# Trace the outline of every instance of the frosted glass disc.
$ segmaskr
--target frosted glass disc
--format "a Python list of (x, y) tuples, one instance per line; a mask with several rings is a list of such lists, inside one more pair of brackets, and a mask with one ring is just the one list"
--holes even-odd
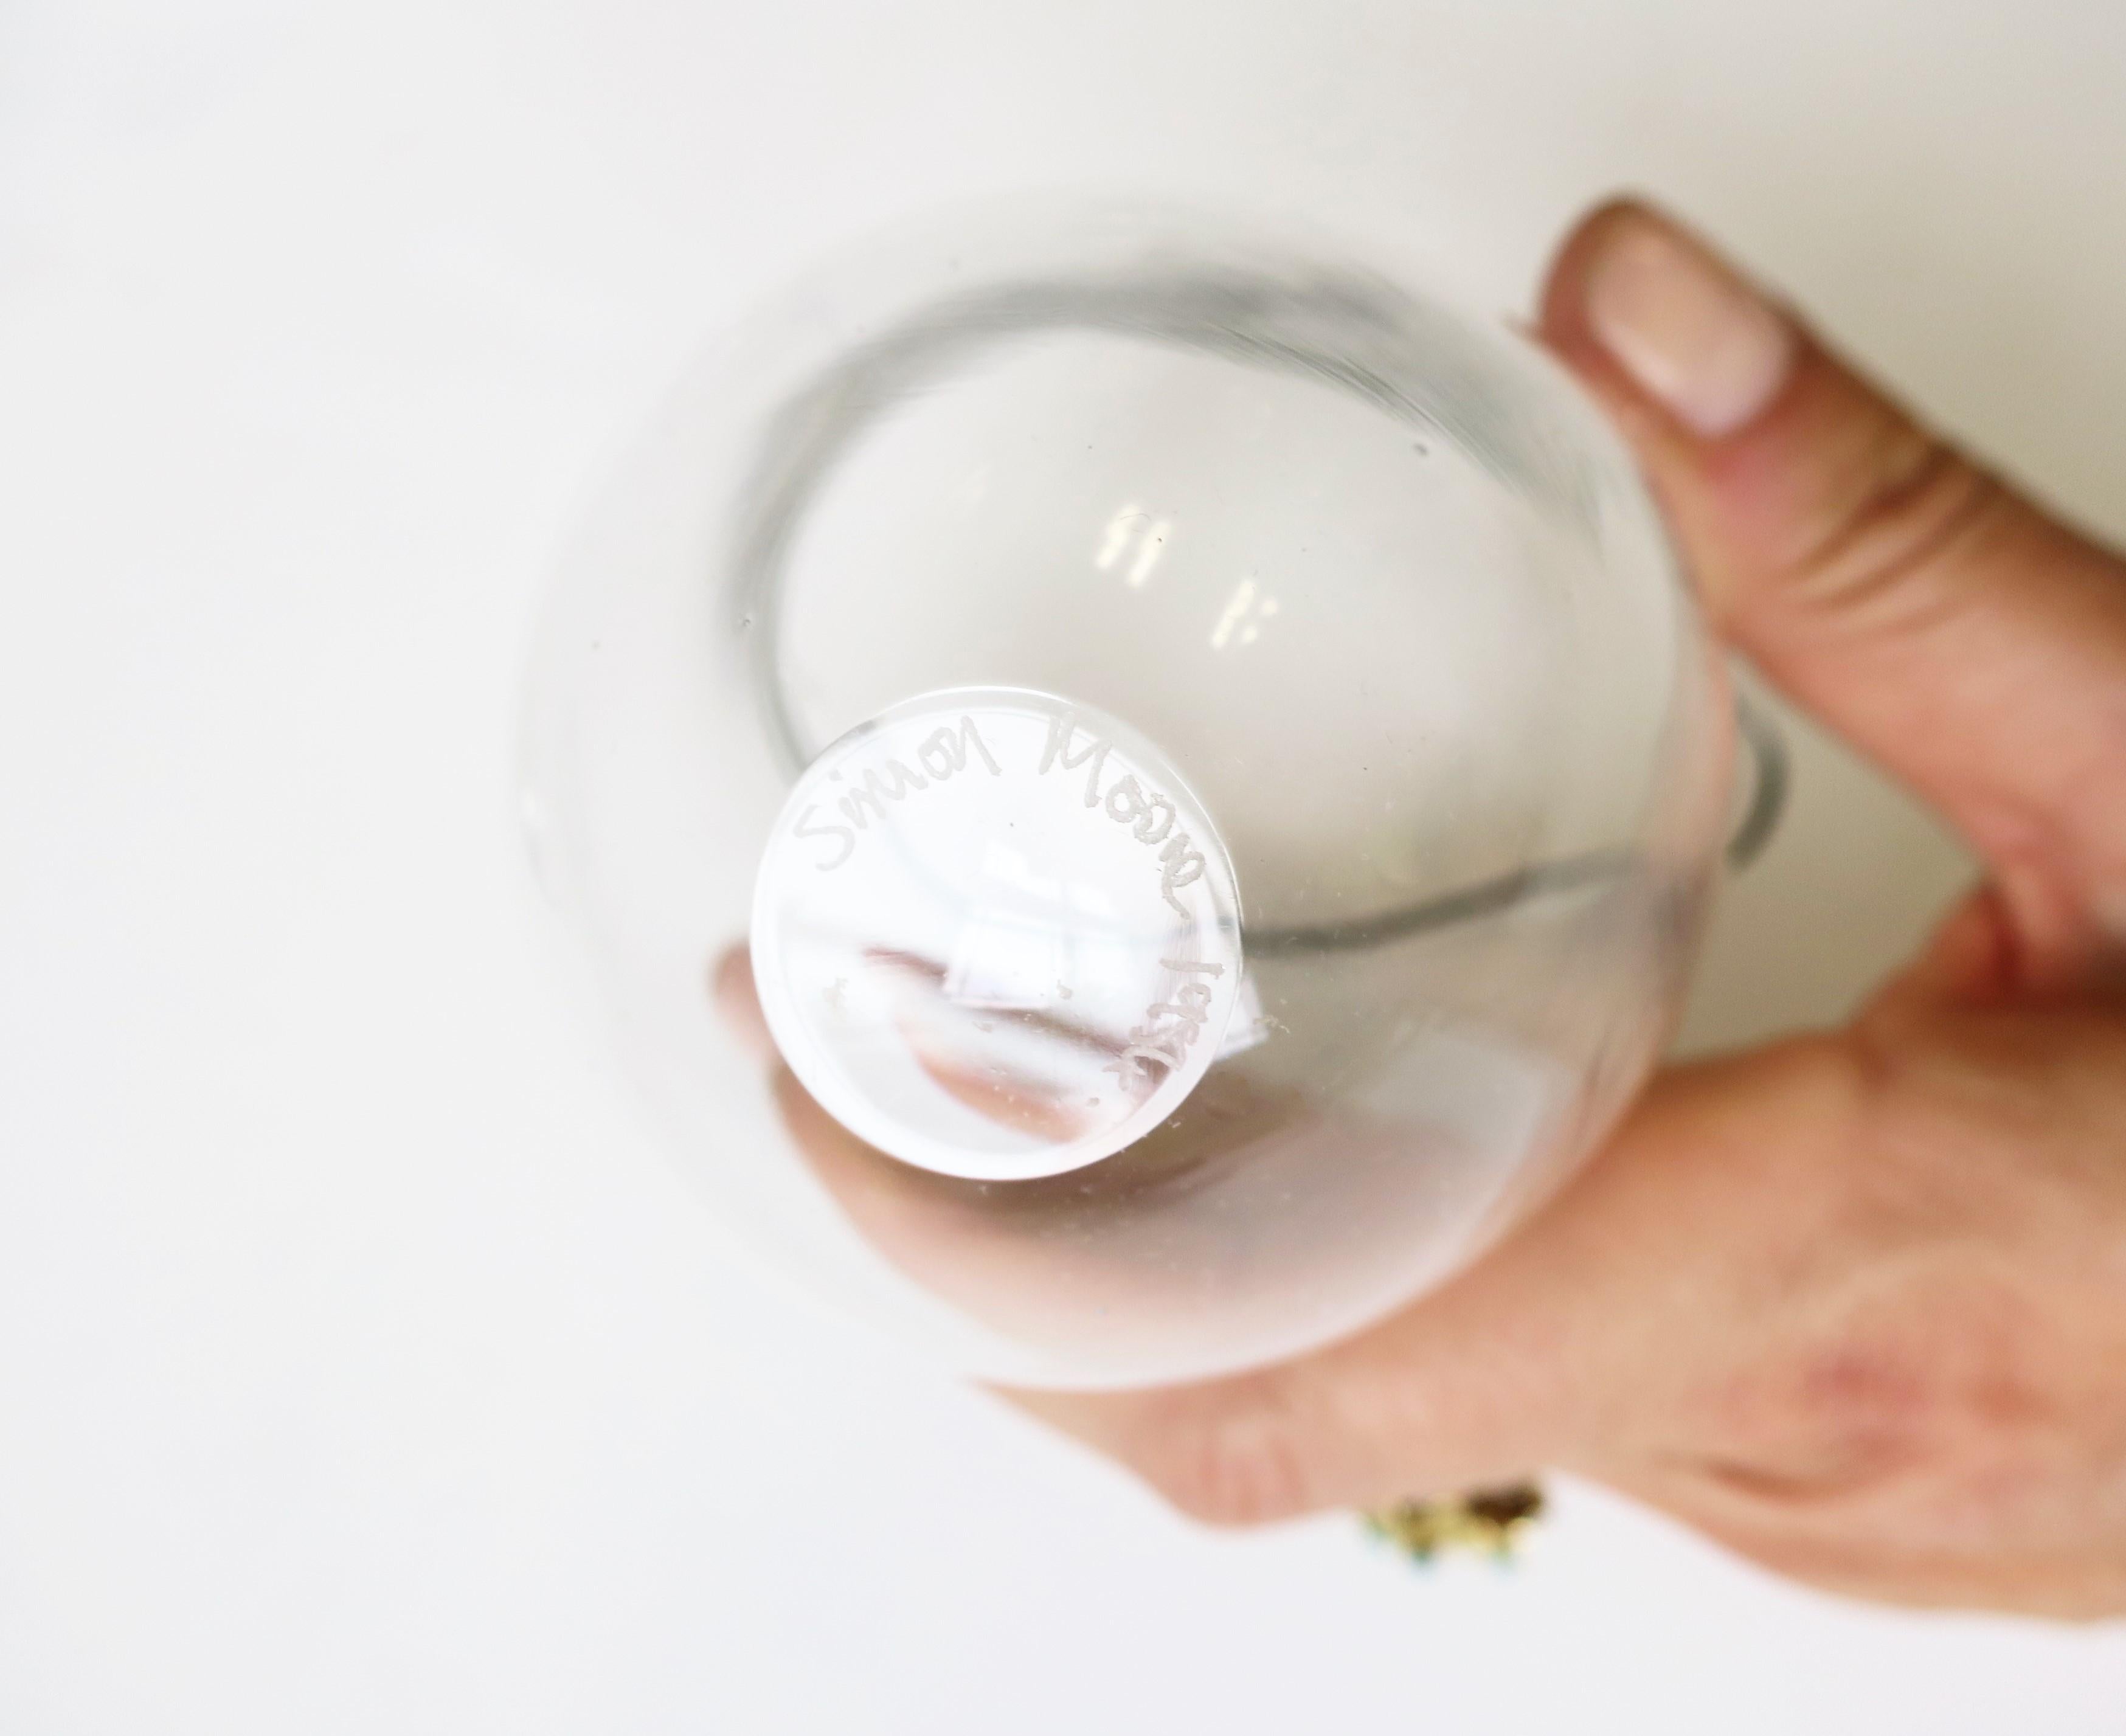
[(919, 696), (842, 737), (806, 769), (772, 832), (758, 878), (749, 944), (761, 1007), (782, 1053), (806, 1090), (843, 1125), (879, 1150), (934, 1172), (988, 1180), (1024, 1180), (1084, 1167), (1119, 1151), (1172, 1116), (1218, 1055), (1242, 985), (1241, 942), (1234, 873), (1212, 819), (1152, 743), (1116, 719), (1066, 699), (1022, 689), (959, 689)]

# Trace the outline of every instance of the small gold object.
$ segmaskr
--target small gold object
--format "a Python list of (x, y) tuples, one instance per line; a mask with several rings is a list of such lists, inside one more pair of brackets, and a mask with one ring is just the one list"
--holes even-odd
[(1410, 1501), (1363, 1516), (1368, 1529), (1421, 1564), (1429, 1561), (1443, 1550), (1465, 1550), (1503, 1560), (1510, 1557), (1519, 1537), (1543, 1512), (1544, 1498), (1540, 1488), (1531, 1482), (1472, 1492), (1459, 1498)]

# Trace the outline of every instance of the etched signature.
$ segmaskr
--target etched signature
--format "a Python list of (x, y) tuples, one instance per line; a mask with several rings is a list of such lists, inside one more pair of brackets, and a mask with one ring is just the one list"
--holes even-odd
[[(848, 823), (812, 823), (820, 804), (808, 804), (792, 825), (793, 836), (811, 838), (839, 839), (840, 853), (814, 865), (820, 873), (839, 868), (855, 853), (859, 833), (869, 828), (866, 803), (881, 822), (886, 818), (888, 802), (900, 804), (912, 794), (947, 781), (967, 768), (971, 754), (978, 756), (992, 776), (1001, 776), (1001, 768), (986, 747), (972, 718), (962, 715), (957, 728), (942, 726), (924, 739), (914, 753), (921, 772), (892, 757), (864, 772), (857, 785), (836, 800), (834, 805)], [(840, 781), (844, 773), (836, 769), (829, 776)]]
[(1070, 748), (1078, 727), (1068, 712), (1051, 718), (1038, 773), (1045, 774), (1057, 765), (1065, 771), (1088, 765), (1084, 805), (1101, 808), (1113, 821), (1128, 826), (1138, 842), (1159, 847), (1162, 897), (1176, 912), (1186, 918), (1190, 913), (1174, 894), (1178, 889), (1199, 880), (1205, 870), (1205, 860), (1186, 832), (1174, 830), (1179, 812), (1169, 797), (1145, 790), (1133, 774), (1125, 773), (1103, 794), (1098, 781), (1113, 745), (1102, 738), (1089, 737), (1086, 746), (1074, 753)]
[[(1176, 913), (1187, 918), (1192, 913), (1176, 894), (1206, 873), (1206, 859), (1188, 831), (1179, 827), (1179, 809), (1168, 795), (1146, 787), (1136, 775), (1127, 771), (1102, 787), (1113, 744), (1081, 729), (1068, 711), (1051, 717), (1035, 776), (1085, 768), (1083, 805), (1102, 812), (1156, 856), (1161, 896)], [(965, 773), (977, 758), (993, 777), (1003, 772), (971, 716), (962, 715), (956, 725), (940, 727), (924, 738), (914, 751), (914, 766), (892, 757), (867, 768), (827, 809), (820, 803), (807, 804), (791, 825), (792, 836), (829, 842), (834, 851), (813, 865), (819, 872), (832, 872), (850, 861), (874, 820), (886, 821), (890, 807)], [(839, 782), (846, 775), (837, 768), (829, 776)]]
[[(1154, 1002), (1146, 1009), (1145, 1023), (1128, 1031), (1129, 1045), (1103, 1069), (1113, 1072), (1123, 1085), (1135, 1084), (1151, 1078), (1149, 1064), (1155, 1063), (1169, 1072), (1182, 1068), (1187, 1051), (1200, 1036), (1215, 996), (1209, 983), (1189, 980), (1175, 990), (1172, 1000)], [(1183, 976), (1221, 978), (1226, 967), (1214, 962), (1164, 958), (1160, 962), (1165, 968)]]

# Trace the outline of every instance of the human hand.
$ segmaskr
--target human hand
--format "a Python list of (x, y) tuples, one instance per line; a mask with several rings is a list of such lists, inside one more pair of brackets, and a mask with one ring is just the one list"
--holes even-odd
[(1020, 1403), (1126, 1463), (1189, 1513), (1234, 1524), (1449, 1493), (1552, 1466), (1609, 1483), (1797, 1578), (1882, 1600), (2087, 1616), (2126, 1611), (2126, 568), (1930, 436), (1664, 219), (1621, 204), (1584, 221), (1552, 268), (1540, 335), (1613, 413), (1654, 483), (1716, 627), (1776, 683), (1937, 807), (1980, 855), (1988, 878), (1848, 1028), (1663, 1073), (1604, 1153), (1543, 1211), (1448, 1287), (1358, 1337), (1284, 1366), (1185, 1388), (1111, 1394), (1019, 1393)]

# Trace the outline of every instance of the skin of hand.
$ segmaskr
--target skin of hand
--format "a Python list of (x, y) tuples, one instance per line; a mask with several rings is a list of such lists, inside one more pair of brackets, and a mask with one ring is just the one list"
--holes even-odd
[(1986, 880), (1847, 1028), (1664, 1073), (1603, 1153), (1538, 1215), (1450, 1285), (1359, 1336), (1282, 1367), (1183, 1388), (1103, 1394), (1014, 1393), (1016, 1402), (1132, 1468), (1185, 1512), (1217, 1524), (1249, 1524), (1497, 1483), (1546, 1467), (1591, 1477), (1667, 1511), (1759, 1563), (1813, 1584), (1876, 1600), (2090, 1617), (2126, 1612), (2126, 568), (1922, 430), (1678, 224), (1628, 201), (1584, 219), (1552, 268), (1538, 334), (1609, 410), (1639, 455), (1716, 629), (1788, 693), (1937, 808), (1985, 863)]

